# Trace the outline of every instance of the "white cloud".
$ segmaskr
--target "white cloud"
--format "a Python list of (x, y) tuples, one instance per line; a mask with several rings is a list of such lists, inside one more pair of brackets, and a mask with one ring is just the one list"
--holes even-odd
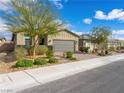
[(103, 11), (98, 10), (97, 12), (96, 10), (95, 18), (98, 19), (106, 19), (107, 16), (105, 15)]
[(83, 32), (79, 32), (75, 30), (71, 30), (75, 27), (73, 25), (69, 23), (69, 22), (64, 24), (64, 23), (61, 21), (63, 20), (58, 19), (54, 21), (56, 22), (64, 25), (61, 26), (60, 29), (67, 29), (74, 33), (78, 35), (82, 35)]
[(0, 16), (0, 32), (4, 30), (7, 30), (5, 26), (6, 26), (4, 21)]
[(11, 40), (12, 35), (11, 32), (7, 31), (6, 25), (1, 23), (0, 24), (0, 35), (6, 36), (4, 37), (8, 40)]
[(9, 10), (9, 9), (10, 3), (9, 5), (10, 1), (11, 0), (1, 0), (0, 3), (0, 9), (3, 10)]
[(64, 24), (59, 28), (62, 29), (67, 29), (74, 33), (78, 35), (82, 35), (82, 32), (77, 32), (76, 30), (72, 30), (72, 29), (74, 26), (73, 25), (69, 23), (65, 23), (65, 24), (61, 21), (63, 20), (58, 19), (54, 21), (60, 24)]
[(6, 25), (4, 24), (0, 24), (0, 32), (3, 31), (7, 30), (6, 27)]
[(59, 19), (54, 20), (55, 23), (58, 23), (62, 25), (58, 28), (63, 29), (68, 29), (69, 30), (73, 28), (73, 25), (68, 22), (69, 23), (63, 23), (63, 21)]
[(113, 30), (112, 33), (113, 38), (117, 39), (124, 40), (124, 30)]
[(124, 37), (118, 37), (114, 39), (124, 40)]
[(74, 28), (73, 27), (73, 25), (69, 23), (65, 24), (64, 23), (64, 27), (68, 29)]
[(85, 31), (80, 31), (72, 30), (70, 31), (78, 35), (87, 34), (91, 33), (88, 31), (87, 32)]
[(82, 35), (83, 33), (83, 32), (72, 30), (70, 31), (78, 35)]
[(1, 0), (0, 3), (1, 4), (5, 4), (5, 5), (9, 3), (11, 1), (9, 0)]
[(67, 3), (69, 1), (67, 0), (49, 0), (52, 1), (55, 6), (60, 9), (62, 9), (64, 7), (62, 2)]
[(124, 35), (124, 30), (113, 30), (113, 34), (118, 35)]
[(96, 19), (105, 20), (115, 20), (116, 19), (117, 20), (124, 21), (124, 10), (122, 9), (114, 9), (111, 11), (107, 14), (106, 14), (102, 11), (100, 10), (96, 11), (95, 17)]
[(66, 29), (70, 29), (73, 28), (73, 25), (68, 22), (67, 23), (63, 23), (63, 21), (59, 19), (58, 19), (54, 21), (60, 24), (62, 24), (62, 26), (61, 27)]
[(59, 1), (54, 1), (55, 6), (60, 9), (64, 8), (63, 7), (62, 3)]
[(92, 19), (87, 18), (82, 21), (86, 24), (91, 24), (92, 23)]
[(124, 36), (118, 35), (113, 35), (112, 38), (122, 40), (124, 40)]
[(7, 40), (11, 40), (12, 36), (11, 32), (7, 31), (7, 30), (4, 20), (3, 21), (0, 17), (0, 35), (4, 36)]
[[(9, 10), (10, 9), (9, 4), (10, 6), (9, 2), (10, 4), (10, 0), (1, 0), (0, 3), (0, 9), (5, 10)], [(48, 0), (54, 3), (53, 4), (58, 8), (61, 9), (63, 8), (63, 3), (66, 3), (70, 0)]]
[(54, 20), (55, 24), (56, 23), (62, 24), (62, 20), (58, 19)]

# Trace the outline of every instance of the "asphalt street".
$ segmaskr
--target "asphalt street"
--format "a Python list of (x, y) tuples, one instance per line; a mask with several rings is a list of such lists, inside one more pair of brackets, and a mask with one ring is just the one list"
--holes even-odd
[[(87, 71), (76, 74), (65, 78), (61, 79), (48, 83), (28, 89), (21, 91), (17, 93), (124, 93), (124, 60), (122, 60), (117, 62), (109, 64), (108, 65), (97, 68)], [(66, 68), (65, 70), (67, 70)]]

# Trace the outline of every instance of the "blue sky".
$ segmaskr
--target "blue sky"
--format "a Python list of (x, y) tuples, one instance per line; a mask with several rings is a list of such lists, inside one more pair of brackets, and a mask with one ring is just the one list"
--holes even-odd
[(71, 26), (71, 30), (74, 31), (81, 33), (86, 33), (90, 31), (91, 31), (92, 27), (97, 26), (102, 26), (100, 25), (107, 26), (111, 27), (112, 30), (115, 38), (118, 38), (123, 39), (124, 37), (124, 5), (124, 0), (68, 0), (68, 2), (62, 2), (63, 7), (59, 9), (60, 13), (61, 13), (62, 19), (66, 20)]
[[(69, 29), (74, 32), (78, 34), (85, 33), (87, 33), (91, 31), (92, 27), (97, 26), (107, 26), (111, 27), (113, 33), (113, 37), (115, 38), (124, 39), (124, 0), (49, 0), (52, 1), (57, 8), (60, 13), (61, 16), (61, 20), (63, 20)], [(10, 36), (9, 33), (6, 33), (2, 31), (6, 29), (4, 29), (3, 20), (0, 19), (0, 29), (1, 33), (8, 37)], [(4, 0), (1, 2), (7, 3), (11, 0)], [(0, 8), (7, 10), (7, 8), (6, 7), (0, 6)], [(0, 17), (2, 15), (1, 11), (0, 13)]]

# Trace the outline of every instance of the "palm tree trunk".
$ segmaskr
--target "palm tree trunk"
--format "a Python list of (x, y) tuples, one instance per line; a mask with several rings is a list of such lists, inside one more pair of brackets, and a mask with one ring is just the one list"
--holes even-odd
[(36, 48), (37, 47), (33, 46), (33, 58), (37, 57), (36, 56)]
[(33, 50), (33, 58), (37, 57), (36, 56), (36, 49), (39, 43), (38, 42), (38, 36), (34, 37), (33, 41), (34, 39), (33, 44), (33, 48), (32, 46)]

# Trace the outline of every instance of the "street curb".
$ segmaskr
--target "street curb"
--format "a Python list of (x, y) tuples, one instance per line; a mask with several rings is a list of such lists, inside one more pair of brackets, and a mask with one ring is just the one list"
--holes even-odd
[(77, 73), (82, 72), (96, 68), (102, 66), (124, 59), (124, 54), (120, 54), (118, 55), (108, 56), (106, 57), (96, 58), (80, 61), (70, 63), (62, 64), (46, 67), (39, 68), (27, 70), (16, 72), (5, 74), (0, 74), (0, 93), (14, 93), (18, 91), (19, 91), (36, 86), (44, 84), (55, 80), (59, 79), (76, 74)]

